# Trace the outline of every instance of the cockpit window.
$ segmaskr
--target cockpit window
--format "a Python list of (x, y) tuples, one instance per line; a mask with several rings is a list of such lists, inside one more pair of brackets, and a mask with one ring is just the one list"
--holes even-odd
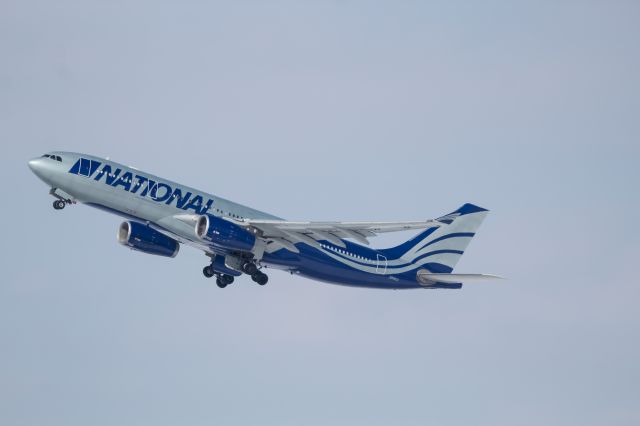
[(52, 155), (48, 154), (45, 154), (41, 156), (45, 158), (49, 158), (56, 161), (61, 162), (62, 162), (62, 158), (59, 156)]
[(60, 156), (55, 156), (56, 161), (61, 162), (62, 160)]

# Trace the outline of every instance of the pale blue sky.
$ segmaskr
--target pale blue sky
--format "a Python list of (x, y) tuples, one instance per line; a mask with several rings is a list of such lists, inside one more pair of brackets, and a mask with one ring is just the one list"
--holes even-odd
[[(640, 6), (634, 1), (516, 2), (230, 2), (18, 1), (0, 1), (0, 137), (5, 154), (0, 176), (5, 186), (0, 296), (0, 423), (10, 425), (243, 425), (405, 424), (410, 425), (630, 425), (640, 423), (640, 339), (639, 288), (635, 263), (640, 256), (638, 228), (640, 133)], [(186, 247), (172, 260), (127, 251), (115, 241), (118, 218), (81, 206), (54, 212), (45, 186), (26, 168), (27, 159), (52, 149), (80, 151), (104, 156), (290, 219), (323, 220), (432, 219), (468, 201), (492, 210), (456, 271), (505, 274), (510, 281), (467, 285), (460, 291), (373, 291), (326, 285), (274, 272), (265, 289), (243, 280), (222, 291), (200, 274), (206, 257)], [(385, 247), (404, 237), (379, 237), (374, 243)]]

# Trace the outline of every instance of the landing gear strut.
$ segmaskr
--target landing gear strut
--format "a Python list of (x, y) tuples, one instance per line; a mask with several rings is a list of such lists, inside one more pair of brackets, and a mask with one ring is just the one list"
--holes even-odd
[(67, 204), (75, 204), (75, 200), (68, 194), (61, 190), (57, 188), (50, 188), (49, 194), (57, 199), (53, 202), (53, 208), (56, 210), (60, 210), (64, 209)]

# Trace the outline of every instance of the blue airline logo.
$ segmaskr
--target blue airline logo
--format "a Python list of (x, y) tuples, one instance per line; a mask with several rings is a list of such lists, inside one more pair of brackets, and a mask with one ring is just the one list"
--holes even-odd
[(121, 186), (123, 190), (136, 194), (142, 197), (147, 197), (156, 202), (170, 205), (175, 202), (176, 207), (183, 210), (192, 210), (198, 214), (206, 214), (213, 204), (213, 200), (209, 199), (205, 201), (201, 195), (195, 194), (185, 191), (179, 187), (173, 188), (168, 184), (152, 180), (144, 176), (128, 172), (124, 172), (119, 168), (112, 170), (111, 164), (103, 164), (98, 161), (81, 158), (69, 169), (69, 173), (86, 177), (92, 178), (96, 181), (101, 181), (105, 184), (115, 188)]

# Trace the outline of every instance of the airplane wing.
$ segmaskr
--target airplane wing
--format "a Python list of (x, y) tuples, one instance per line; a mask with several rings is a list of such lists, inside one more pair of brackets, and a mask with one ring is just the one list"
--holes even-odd
[(445, 224), (436, 220), (395, 222), (298, 222), (274, 220), (262, 220), (246, 219), (242, 221), (232, 221), (240, 226), (257, 229), (261, 232), (263, 238), (271, 245), (275, 244), (274, 249), (284, 248), (294, 252), (299, 252), (294, 243), (304, 243), (314, 247), (319, 247), (319, 241), (325, 240), (344, 249), (345, 245), (341, 239), (352, 239), (363, 244), (369, 244), (368, 238), (373, 237), (381, 233), (438, 227)]

